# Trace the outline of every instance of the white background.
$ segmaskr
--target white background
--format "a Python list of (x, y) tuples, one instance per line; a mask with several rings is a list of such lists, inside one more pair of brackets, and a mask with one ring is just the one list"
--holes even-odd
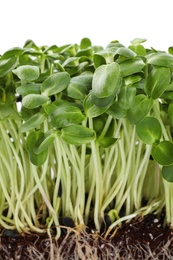
[(168, 47), (173, 45), (173, 0), (167, 0), (162, 1), (152, 0), (147, 0), (143, 1), (139, 0), (86, 0), (88, 1), (79, 0), (5, 0), (0, 2), (0, 54), (13, 47), (23, 47), (26, 40), (31, 39), (38, 45), (51, 45), (55, 44), (58, 46), (71, 43), (75, 43), (79, 44), (82, 37), (89, 37), (93, 45), (100, 45), (104, 47), (112, 40), (118, 40), (127, 47), (134, 38), (144, 38), (148, 39), (144, 46), (167, 51)]

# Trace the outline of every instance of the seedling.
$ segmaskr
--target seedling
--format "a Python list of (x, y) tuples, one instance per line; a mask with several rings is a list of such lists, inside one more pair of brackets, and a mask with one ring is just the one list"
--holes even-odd
[(158, 214), (166, 207), (166, 223), (173, 225), (172, 199), (173, 195), (172, 183), (173, 179), (173, 146), (172, 137), (173, 115), (173, 83), (172, 79), (173, 63), (172, 47), (167, 53), (153, 49), (147, 49), (142, 45), (145, 39), (134, 39), (128, 48), (117, 41), (113, 41), (105, 48), (98, 46), (93, 46), (88, 38), (84, 38), (79, 45), (75, 44), (62, 46), (36, 46), (33, 41), (27, 41), (23, 48), (13, 48), (4, 53), (0, 58), (0, 117), (1, 121), (0, 136), (1, 147), (0, 158), (0, 225), (8, 230), (46, 232), (51, 233), (52, 228), (56, 228), (56, 238), (61, 235), (59, 220), (70, 219), (76, 226), (80, 225), (87, 226), (89, 222), (93, 220), (95, 231), (99, 232), (105, 216), (110, 216), (109, 231), (123, 222), (139, 215), (145, 215), (153, 212)]

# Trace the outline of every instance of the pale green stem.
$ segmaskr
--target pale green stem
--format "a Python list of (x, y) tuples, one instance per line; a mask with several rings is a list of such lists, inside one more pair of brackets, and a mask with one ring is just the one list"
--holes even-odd
[(103, 138), (108, 130), (108, 129), (110, 125), (112, 120), (112, 116), (110, 115), (108, 115), (108, 117), (106, 121), (106, 123), (100, 135), (101, 138)]
[(169, 136), (166, 130), (165, 126), (161, 117), (161, 112), (159, 106), (159, 101), (157, 100), (156, 99), (153, 107), (154, 112), (154, 116), (156, 117), (160, 124), (162, 129), (162, 133), (165, 140), (169, 140)]
[[(163, 181), (165, 193), (165, 199), (166, 213), (167, 223), (171, 224), (172, 227), (173, 225), (173, 201), (173, 184), (168, 182), (164, 180)], [(161, 113), (159, 105), (159, 101), (156, 101), (153, 109), (156, 117), (160, 123), (162, 128), (162, 133), (165, 140), (168, 140), (172, 142), (172, 136), (169, 128), (165, 126), (161, 117)]]
[[(104, 175), (105, 179), (103, 179), (104, 186), (103, 195), (104, 197), (107, 196), (108, 193), (110, 193), (110, 190), (112, 186), (111, 178), (114, 173), (118, 158), (119, 157), (118, 150), (115, 149), (115, 147), (113, 147), (109, 150), (110, 152), (108, 156), (105, 156), (106, 167), (103, 168), (104, 172), (103, 177)], [(106, 177), (107, 175), (107, 179)], [(109, 198), (109, 195), (108, 196)]]
[[(3, 193), (5, 197), (8, 202), (10, 208), (13, 213), (13, 215), (15, 211), (13, 201), (9, 195), (8, 191), (7, 190), (7, 186), (8, 188), (7, 184), (4, 179), (5, 177), (3, 173), (2, 174), (3, 170), (2, 168), (1, 170), (0, 178), (0, 182), (3, 192)], [(7, 170), (7, 172), (11, 174), (11, 170), (12, 171), (10, 167), (9, 166), (8, 162), (5, 156), (3, 156), (3, 155), (0, 151), (0, 155), (1, 159), (3, 162)]]
[(70, 215), (74, 217), (74, 208), (71, 212), (71, 208), (72, 209), (70, 205), (71, 203), (71, 172), (70, 167), (68, 162), (68, 158), (66, 152), (65, 152), (63, 144), (60, 141), (62, 156), (64, 164), (64, 169), (63, 174), (67, 175), (66, 176), (65, 182), (66, 186), (66, 189), (64, 191), (65, 201), (64, 210), (65, 208), (64, 214), (65, 216), (69, 216)]
[[(4, 218), (4, 222), (2, 219), (2, 216), (0, 216), (0, 225), (6, 229), (8, 229), (12, 230), (16, 229), (16, 227), (14, 223), (10, 221), (9, 220), (9, 219)], [(9, 226), (7, 223), (5, 222), (9, 222)]]
[(86, 144), (83, 144), (81, 148), (81, 161), (80, 159), (81, 163), (80, 165), (81, 181), (81, 190), (82, 192), (81, 197), (80, 208), (81, 214), (84, 214), (85, 202), (85, 165), (86, 149)]
[(130, 147), (129, 147), (127, 159), (125, 171), (123, 178), (123, 184), (120, 191), (117, 196), (117, 208), (120, 208), (120, 204), (122, 206), (124, 202), (124, 200), (127, 200), (126, 207), (126, 214), (128, 214), (130, 213), (131, 203), (130, 192), (129, 188), (125, 193), (126, 185), (128, 188), (128, 183), (132, 173), (131, 172), (135, 169), (132, 169), (132, 166), (133, 162), (132, 162), (134, 154), (135, 138), (135, 131), (132, 131), (131, 136), (130, 143)]
[(33, 175), (38, 187), (44, 201), (46, 205), (49, 210), (49, 211), (53, 218), (55, 225), (58, 226), (59, 224), (57, 217), (57, 215), (48, 198), (44, 190), (42, 185), (41, 184), (40, 180), (37, 173), (36, 167), (33, 165), (32, 164), (32, 169)]
[[(100, 217), (103, 218), (103, 216), (99, 216), (103, 213), (101, 211), (100, 213), (103, 197), (103, 186), (102, 173), (101, 160), (99, 152), (99, 144), (96, 142), (98, 141), (91, 141), (91, 146), (92, 154), (94, 165), (95, 178), (96, 186), (95, 197), (94, 216), (94, 220), (96, 228), (99, 232), (100, 228)], [(90, 129), (93, 129), (93, 123), (92, 118), (89, 118), (89, 125)]]
[[(32, 222), (30, 217), (29, 217), (22, 204), (20, 204), (20, 208), (23, 214), (28, 226), (30, 227), (31, 231), (34, 231), (39, 233), (43, 233), (45, 231), (42, 229), (40, 229), (34, 226)], [(22, 229), (25, 231), (25, 227), (24, 225)]]
[[(20, 230), (20, 225), (18, 221), (18, 219), (20, 208), (21, 199), (23, 194), (25, 184), (24, 177), (23, 167), (22, 166), (21, 161), (17, 153), (17, 150), (19, 149), (16, 149), (10, 139), (7, 138), (7, 140), (9, 147), (10, 147), (14, 157), (15, 158), (13, 166), (13, 171), (14, 181), (13, 183), (16, 196), (16, 200), (17, 200), (15, 207), (14, 218), (16, 222), (16, 226), (17, 230)], [(17, 175), (19, 172), (20, 174), (20, 191), (18, 191), (17, 179), (19, 178)], [(18, 171), (17, 169), (18, 167)]]
[[(77, 186), (76, 188), (76, 183), (73, 183), (75, 190), (77, 190), (77, 193), (75, 201), (74, 213), (75, 221), (77, 221), (77, 218), (79, 210), (81, 199), (82, 196), (84, 196), (82, 189), (81, 181), (82, 183), (81, 174), (79, 168), (77, 167), (77, 163), (76, 158), (72, 155), (75, 155), (75, 146), (71, 145), (70, 144), (71, 152), (68, 148), (67, 144), (63, 143), (64, 151), (65, 149), (66, 154), (68, 157), (70, 161), (75, 174), (76, 174), (76, 176), (75, 180), (77, 181)], [(83, 220), (81, 219), (81, 215), (79, 215), (80, 219), (81, 220), (83, 224)]]
[(165, 190), (165, 197), (166, 213), (166, 222), (172, 226), (173, 228), (173, 183), (170, 183), (163, 179), (164, 186)]
[[(60, 185), (61, 177), (62, 171), (61, 173), (62, 165), (62, 160), (60, 147), (59, 138), (57, 138), (55, 139), (54, 150), (55, 148), (56, 163), (57, 167), (56, 168), (56, 177), (57, 175), (56, 180), (55, 187), (53, 195), (53, 206), (55, 207), (57, 204), (57, 199), (59, 204), (58, 193), (58, 192)], [(63, 190), (62, 192), (64, 192)]]
[(89, 188), (88, 198), (87, 199), (85, 209), (85, 224), (87, 224), (90, 216), (91, 206), (91, 202), (93, 197), (95, 185), (96, 185), (95, 176), (94, 170), (95, 172), (93, 159), (91, 156), (90, 160), (89, 167), (89, 172), (91, 175), (91, 181), (89, 185), (90, 185)]
[[(149, 160), (150, 155), (151, 151), (151, 147), (150, 145), (146, 145), (146, 150), (144, 155), (145, 156), (141, 155), (141, 159), (140, 164), (138, 164), (139, 167), (135, 173), (135, 175), (132, 181), (132, 187), (134, 199), (134, 204), (137, 210), (138, 209), (139, 209), (141, 205), (142, 195), (142, 191), (144, 183), (144, 181), (147, 171)], [(138, 152), (139, 153), (140, 153), (139, 149)], [(134, 182), (134, 186), (133, 184)]]

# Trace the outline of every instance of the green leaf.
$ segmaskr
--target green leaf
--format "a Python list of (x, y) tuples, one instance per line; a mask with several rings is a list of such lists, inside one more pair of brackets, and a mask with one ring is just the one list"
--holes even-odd
[(18, 114), (16, 110), (14, 110), (12, 106), (7, 103), (1, 103), (0, 101), (0, 120), (4, 120), (8, 118), (12, 118), (16, 120), (20, 120), (21, 118), (19, 114)]
[(107, 106), (101, 107), (100, 105), (100, 107), (95, 104), (93, 100), (94, 100), (93, 94), (91, 91), (86, 97), (84, 100), (83, 104), (84, 110), (85, 113), (87, 117), (91, 117), (93, 118), (98, 116), (102, 114), (107, 111), (111, 104), (110, 104)]
[(172, 80), (167, 88), (166, 92), (170, 92), (169, 91), (173, 92), (173, 83)]
[[(104, 98), (97, 98), (93, 93), (91, 96), (94, 104), (99, 107), (106, 107), (108, 108), (112, 103), (115, 97), (115, 94), (112, 95), (108, 97)], [(90, 93), (92, 93), (91, 91)]]
[(120, 75), (123, 77), (125, 77), (139, 72), (144, 68), (145, 64), (142, 59), (141, 59), (137, 57), (133, 57), (135, 58), (130, 58), (124, 61), (123, 61), (119, 64), (120, 66)]
[(172, 127), (173, 125), (173, 103), (171, 103), (168, 108), (168, 112), (169, 120)]
[(36, 114), (35, 114), (30, 118), (21, 126), (20, 131), (23, 132), (27, 132), (35, 128), (39, 128), (42, 123), (44, 122), (47, 117), (45, 113), (39, 112)]
[(35, 145), (39, 139), (43, 136), (43, 133), (40, 131), (33, 131), (35, 132), (31, 132), (27, 137), (26, 144), (27, 151), (28, 150), (31, 162), (35, 165), (38, 166), (42, 165), (46, 160), (48, 155), (48, 149), (46, 149), (42, 152), (38, 154), (37, 155), (34, 151), (35, 147)]
[(42, 135), (40, 137), (37, 141), (35, 145), (34, 152), (34, 153), (39, 154), (48, 148), (53, 142), (56, 136), (55, 132), (52, 130), (50, 130), (48, 131)]
[(111, 146), (116, 143), (119, 139), (118, 138), (108, 137), (106, 136), (102, 138), (98, 138), (99, 143), (103, 148), (107, 148)]
[(6, 59), (0, 59), (0, 77), (3, 77), (4, 76), (11, 71), (16, 67), (18, 62), (18, 58), (14, 56), (15, 57), (13, 57)]
[(116, 94), (119, 88), (120, 84), (120, 73), (119, 66), (117, 63), (113, 62), (113, 63), (106, 65), (102, 65), (96, 69), (94, 74), (93, 77), (92, 86), (93, 94), (98, 98), (105, 98), (109, 97), (114, 94)]
[(106, 60), (101, 54), (97, 53), (96, 52), (93, 56), (94, 67), (97, 68), (102, 65), (105, 65), (106, 64)]
[(171, 91), (167, 91), (167, 88), (166, 91), (162, 94), (160, 98), (168, 101), (169, 103), (171, 101), (172, 103), (173, 99), (173, 92)]
[(91, 47), (88, 48), (83, 50), (78, 51), (76, 55), (76, 57), (92, 57), (92, 55), (93, 51)]
[(36, 80), (39, 76), (40, 72), (39, 74), (39, 68), (37, 66), (29, 65), (23, 65), (13, 70), (13, 73), (18, 76), (19, 79), (23, 81), (31, 81)]
[(124, 78), (125, 85), (127, 86), (131, 86), (136, 83), (140, 81), (141, 80), (141, 76), (136, 74), (135, 75), (131, 75)]
[(93, 118), (93, 128), (95, 132), (100, 134), (103, 129), (105, 125), (107, 120), (107, 115), (105, 114), (101, 114), (103, 115)]
[(79, 104), (67, 101), (68, 100), (58, 99), (54, 101), (49, 104), (45, 105), (44, 107), (44, 111), (49, 115), (55, 111), (58, 107), (74, 106), (79, 108), (82, 109), (82, 106)]
[(152, 152), (152, 156), (156, 162), (157, 161), (159, 164), (164, 165), (169, 165), (173, 164), (173, 143), (172, 143), (169, 141), (163, 141), (158, 144), (154, 146), (153, 147)]
[(120, 92), (118, 96), (118, 100), (120, 107), (122, 107), (124, 109), (129, 109), (131, 107), (134, 100), (134, 98), (136, 94), (136, 88), (132, 87), (129, 87), (125, 86), (126, 87), (122, 87), (120, 90)]
[(59, 106), (50, 114), (50, 115), (48, 119), (50, 124), (54, 127), (57, 128), (67, 127), (68, 126), (81, 123), (85, 118), (81, 111), (78, 107), (71, 105), (63, 104)]
[(168, 49), (168, 53), (173, 55), (173, 46), (170, 46)]
[(25, 96), (24, 97), (22, 100), (22, 105), (25, 107), (29, 109), (33, 109), (38, 107), (44, 104), (45, 102), (49, 100), (50, 99), (46, 96), (38, 94), (29, 94)]
[(132, 57), (136, 56), (136, 53), (129, 49), (130, 48), (123, 47), (121, 47), (117, 49), (116, 54), (120, 55), (121, 56), (129, 58)]
[(154, 98), (152, 99), (156, 99), (160, 97), (166, 89), (168, 86), (170, 82), (170, 70), (169, 68), (161, 67), (156, 67), (152, 69), (152, 70), (149, 74), (145, 82), (145, 86), (144, 87), (145, 91), (148, 96)]
[(66, 72), (59, 72), (50, 76), (42, 83), (41, 88), (41, 92), (45, 95), (50, 96), (59, 93), (65, 89), (66, 89), (70, 82), (70, 75)]
[(61, 132), (62, 132), (61, 137), (64, 141), (70, 144), (78, 145), (82, 145), (83, 144), (89, 143), (95, 139), (96, 137), (95, 131), (86, 127), (79, 125), (73, 125), (62, 129)]
[(173, 67), (173, 55), (168, 53), (162, 52), (158, 52), (150, 54), (149, 54), (147, 58), (147, 62), (150, 64), (163, 67)]
[(159, 122), (156, 118), (152, 117), (145, 117), (138, 125), (137, 123), (136, 130), (137, 134), (142, 141), (147, 144), (153, 144), (158, 143), (161, 137), (162, 131), (161, 126)]
[(20, 113), (23, 120), (23, 122), (28, 120), (29, 119), (35, 114), (37, 114), (40, 110), (40, 108), (32, 109), (28, 109), (23, 106), (21, 108), (21, 112)]
[(24, 85), (23, 85), (17, 88), (16, 91), (16, 92), (24, 97), (25, 96), (29, 94), (41, 94), (40, 88), (40, 84), (32, 83)]
[(88, 38), (83, 38), (80, 43), (80, 49), (85, 49), (92, 46), (91, 40)]
[(59, 50), (60, 54), (68, 53), (70, 56), (75, 56), (76, 54), (77, 44), (69, 44), (59, 47)]
[(15, 56), (18, 57), (23, 53), (24, 49), (23, 48), (15, 47), (13, 48), (12, 48), (7, 51), (3, 54), (2, 59), (7, 59)]
[(138, 94), (140, 95), (135, 96), (134, 100), (130, 109), (128, 110), (127, 115), (128, 120), (132, 123), (130, 124), (137, 124), (145, 118), (151, 109), (153, 105), (154, 102), (152, 98), (148, 98), (144, 95), (142, 94)]
[(38, 48), (36, 44), (34, 43), (35, 42), (30, 39), (29, 39), (25, 42), (24, 47), (25, 48), (30, 48), (38, 50)]
[[(115, 60), (116, 52), (118, 49), (118, 47), (114, 47), (110, 46), (105, 49), (103, 49), (96, 53), (94, 53), (93, 58), (93, 60), (95, 68), (97, 68), (102, 65), (106, 64), (110, 64), (114, 62)], [(118, 57), (118, 54), (117, 55)]]
[(163, 166), (162, 169), (162, 177), (168, 182), (173, 182), (173, 165), (169, 165), (171, 166)]
[(78, 76), (71, 78), (71, 80), (69, 86), (67, 88), (67, 92), (68, 96), (73, 98), (76, 99), (84, 99), (85, 97), (88, 93), (92, 86), (92, 82), (93, 74), (90, 72), (86, 72), (82, 73)]
[(134, 52), (139, 56), (145, 56), (146, 54), (146, 49), (140, 44), (136, 44), (134, 45), (130, 45), (129, 48), (130, 49)]
[(118, 42), (120, 41), (116, 40), (113, 40), (115, 41), (111, 41), (107, 46), (106, 49), (108, 49), (112, 48), (110, 49), (115, 48), (113, 49), (117, 48), (124, 47), (124, 45)]
[(106, 112), (108, 114), (115, 118), (120, 119), (120, 118), (124, 118), (126, 116), (127, 112), (127, 110), (122, 108), (116, 100), (109, 108)]
[(130, 42), (135, 45), (138, 44), (146, 42), (148, 40), (145, 38), (135, 38)]
[(66, 58), (62, 65), (64, 67), (73, 67), (71, 68), (78, 66), (79, 62), (79, 57), (68, 57), (70, 58)]

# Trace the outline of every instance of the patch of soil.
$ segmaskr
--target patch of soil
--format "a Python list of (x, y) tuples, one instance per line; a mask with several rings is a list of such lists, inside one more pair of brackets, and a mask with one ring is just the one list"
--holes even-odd
[(102, 235), (96, 234), (93, 229), (85, 228), (67, 229), (66, 235), (65, 233), (56, 241), (52, 235), (51, 239), (45, 234), (29, 234), (19, 235), (14, 232), (12, 236), (6, 230), (0, 238), (0, 260), (15, 260), (19, 259), (24, 260), (89, 260), (129, 260), (153, 260), (151, 259), (160, 260), (173, 259), (173, 231), (167, 226), (163, 228), (163, 219), (158, 219), (155, 215), (151, 214), (143, 218), (134, 219), (118, 228), (115, 234), (111, 234), (106, 238)]

